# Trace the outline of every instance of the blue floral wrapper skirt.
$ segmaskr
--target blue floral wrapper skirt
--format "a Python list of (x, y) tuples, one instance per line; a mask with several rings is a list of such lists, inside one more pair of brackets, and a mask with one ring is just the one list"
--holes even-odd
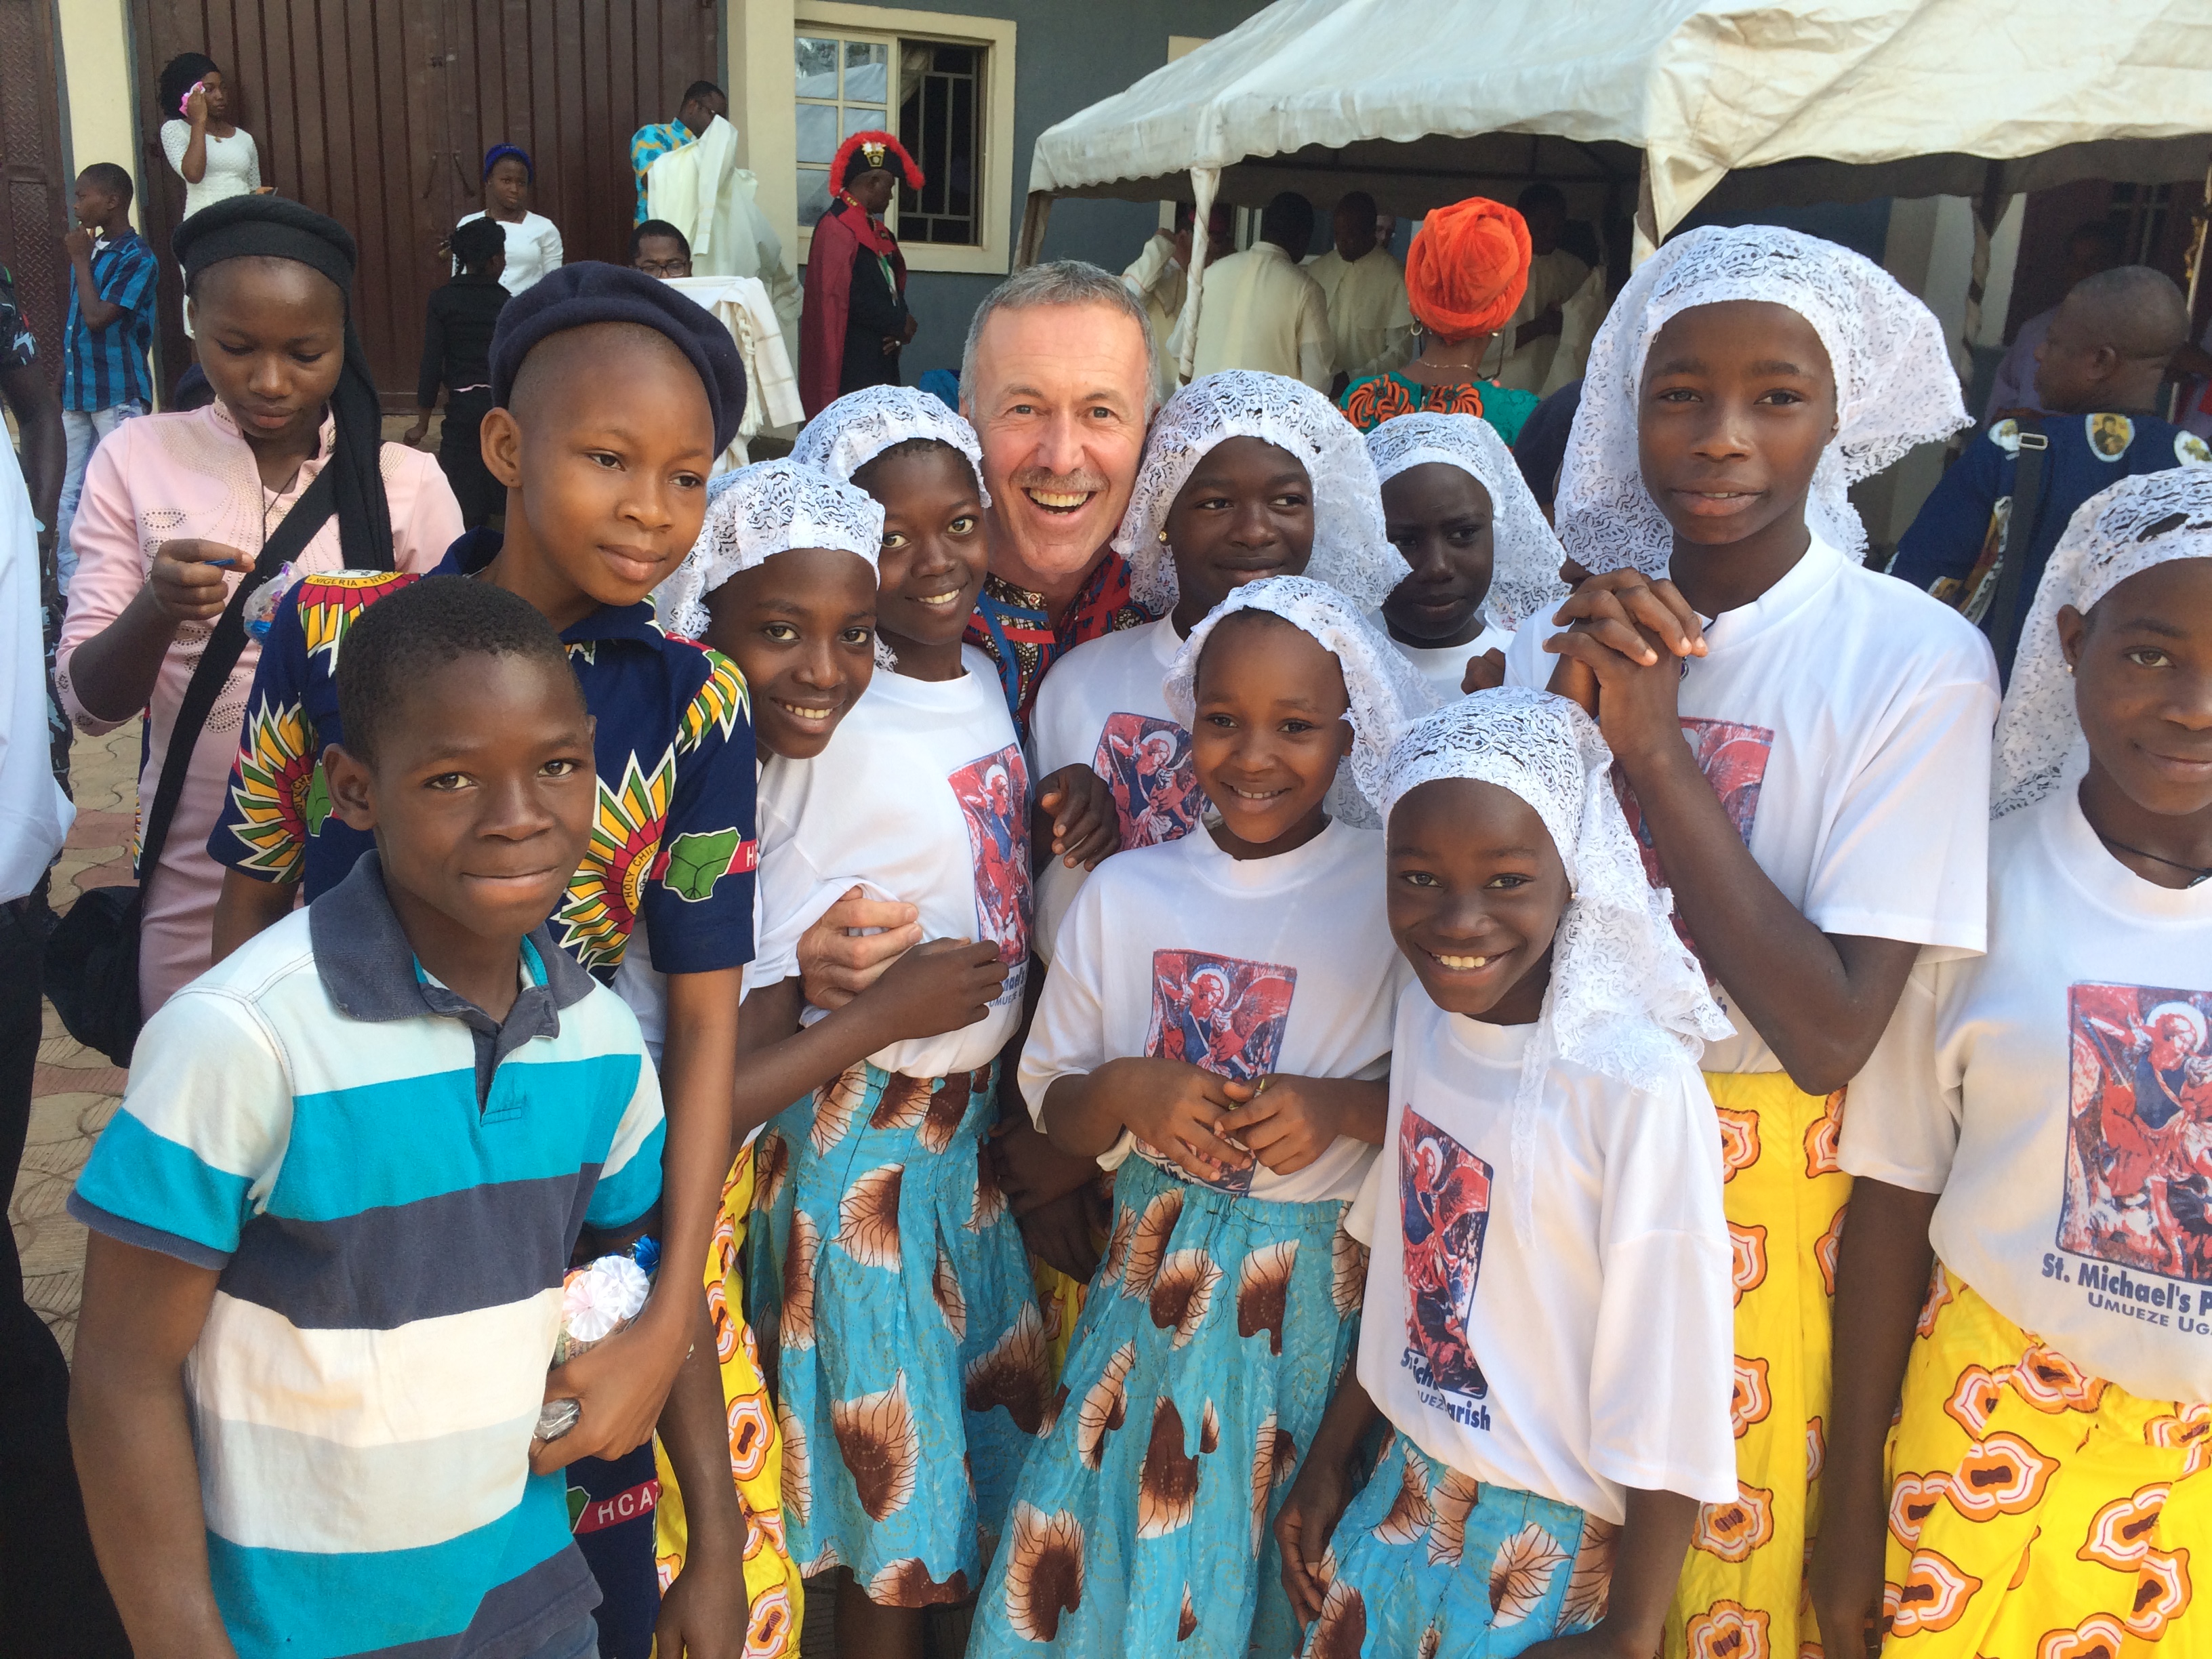
[(1288, 1655), (1298, 1643), (1271, 1528), (1298, 1457), (1310, 1443), (1356, 1340), (1367, 1252), (1341, 1230), (1344, 1202), (1274, 1203), (1186, 1182), (1135, 1157), (1119, 1169), (1112, 1238), (1086, 1298), (1062, 1377), (1060, 1416), (1023, 1466), (1003, 1544), (980, 1601), (968, 1653), (975, 1656), (1049, 1652), (1070, 1659), (1121, 1659), (1173, 1653), (1180, 1659), (1243, 1659), (1249, 1648)]
[(1590, 1628), (1606, 1613), (1617, 1527), (1564, 1502), (1474, 1480), (1431, 1457), (1402, 1432), (1392, 1432), (1366, 1485), (1349, 1504), (1331, 1540), (1328, 1562), (1333, 1569), (1322, 1613), (1309, 1633), (1306, 1659), (1508, 1659), (1541, 1640)]
[(996, 1066), (931, 1079), (889, 1074), (864, 1063), (782, 1112), (755, 1146), (757, 1231), (747, 1295), (757, 1332), (775, 1357), (785, 1515), (791, 1554), (808, 1577), (842, 1565), (879, 1605), (912, 1607), (963, 1601), (973, 1592), (994, 1548), (1017, 1472), (1053, 1411), (1045, 1333), (1021, 1239), (981, 1152), (995, 1113)]

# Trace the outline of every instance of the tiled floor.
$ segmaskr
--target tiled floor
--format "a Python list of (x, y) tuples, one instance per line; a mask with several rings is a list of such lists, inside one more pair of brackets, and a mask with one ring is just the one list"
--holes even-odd
[[(38, 1060), (27, 1149), (8, 1210), (22, 1261), (27, 1297), (52, 1326), (65, 1352), (72, 1351), (82, 1284), (85, 1231), (64, 1213), (64, 1203), (100, 1132), (112, 1116), (124, 1085), (124, 1073), (67, 1036), (49, 1004)], [(52, 903), (61, 910), (85, 889), (131, 880), (127, 849), (136, 807), (136, 775), (140, 744), (138, 723), (135, 720), (101, 738), (78, 737), (72, 753), (72, 783), (79, 813), (52, 881)]]

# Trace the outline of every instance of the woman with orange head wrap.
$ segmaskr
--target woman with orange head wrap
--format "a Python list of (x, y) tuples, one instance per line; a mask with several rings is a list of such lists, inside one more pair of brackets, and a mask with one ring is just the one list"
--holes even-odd
[(1405, 270), (1408, 301), (1423, 341), (1418, 356), (1401, 369), (1352, 381), (1339, 400), (1348, 418), (1364, 432), (1400, 414), (1420, 411), (1476, 415), (1488, 420), (1509, 445), (1540, 399), (1529, 392), (1506, 388), (1480, 379), (1478, 369), (1491, 339), (1513, 314), (1525, 291), (1531, 255), (1530, 238), (1522, 216), (1513, 209), (1477, 196), (1430, 213), (1413, 240)]

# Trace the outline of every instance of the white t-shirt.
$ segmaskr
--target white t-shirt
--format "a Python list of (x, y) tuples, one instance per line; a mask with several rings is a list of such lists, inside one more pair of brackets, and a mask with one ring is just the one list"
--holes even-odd
[[(520, 223), (499, 222), (504, 235), (505, 266), (500, 281), (510, 295), (519, 295), (564, 263), (563, 244), (556, 226), (549, 219), (528, 210)], [(464, 216), (456, 227), (486, 216), (481, 210)], [(458, 276), (460, 268), (457, 260), (453, 269)]]
[[(204, 140), (204, 169), (200, 181), (185, 181), (185, 217), (217, 202), (258, 191), (262, 183), (257, 144), (251, 133), (239, 127), (226, 137), (209, 132)], [(160, 134), (166, 161), (181, 179), (181, 164), (190, 143), (191, 131), (189, 122), (175, 117), (163, 123)]]
[(1980, 958), (1921, 965), (1868, 1072), (1881, 1083), (1854, 1095), (1844, 1119), (1839, 1161), (1849, 1173), (1941, 1196), (1929, 1231), (1938, 1258), (2000, 1312), (2087, 1370), (2146, 1398), (2212, 1402), (2212, 882), (2188, 890), (2160, 888), (2129, 872), (2094, 836), (2069, 784), (1993, 827), (1989, 954)]
[[(1190, 737), (1168, 711), (1162, 684), (1182, 644), (1170, 621), (1164, 618), (1137, 628), (1111, 633), (1077, 646), (1053, 666), (1038, 690), (1031, 721), (1031, 750), (1039, 781), (1070, 764), (1086, 763), (1110, 787), (1124, 850), (1177, 840), (1197, 825), (1207, 805), (1191, 763)], [(1049, 960), (1062, 919), (1090, 872), (1050, 860), (1039, 877), (1037, 953)]]
[(1492, 650), (1509, 653), (1516, 635), (1512, 630), (1503, 629), (1486, 617), (1483, 630), (1474, 641), (1461, 645), (1438, 647), (1410, 645), (1393, 636), (1380, 610), (1369, 613), (1368, 621), (1428, 681), (1440, 704), (1458, 701), (1464, 694), (1462, 687), (1469, 661)]
[[(744, 972), (747, 992), (798, 975), (797, 941), (840, 896), (859, 884), (872, 896), (916, 904), (925, 939), (997, 939), (1010, 974), (988, 1018), (948, 1034), (896, 1042), (868, 1058), (882, 1070), (916, 1077), (937, 1077), (988, 1066), (1019, 1024), (1033, 909), (1029, 864), (1030, 775), (994, 672), (979, 652), (963, 648), (963, 676), (936, 683), (880, 671), (814, 760), (770, 757), (761, 769), (758, 954)], [(823, 1011), (808, 1007), (802, 1017), (811, 1024)]]
[[(1117, 854), (1094, 872), (1067, 915), (1022, 1058), (1019, 1082), (1034, 1117), (1056, 1078), (1091, 1073), (1114, 1058), (1164, 1054), (1241, 1081), (1271, 1073), (1323, 1078), (1376, 1078), (1387, 1070), (1394, 998), (1409, 973), (1395, 949), (1384, 915), (1382, 836), (1337, 820), (1306, 845), (1273, 857), (1237, 860), (1221, 850), (1208, 832)], [(1306, 1202), (1353, 1197), (1376, 1149), (1341, 1137), (1311, 1164), (1284, 1177), (1255, 1164), (1216, 1184), (1271, 1201)], [(1193, 1178), (1125, 1133), (1098, 1162), (1114, 1169), (1133, 1150), (1185, 1180)]]
[[(1985, 939), (1988, 779), (1999, 690), (1988, 641), (1957, 613), (1905, 583), (1861, 567), (1816, 536), (1800, 561), (1756, 601), (1705, 622), (1708, 655), (1685, 663), (1678, 706), (1685, 737), (1757, 863), (1787, 899), (1825, 933), (1877, 937), (1925, 946), (1925, 960), (1980, 953)], [(1705, 1071), (1745, 1073), (1782, 1070), (1770, 1047), (1733, 1008), (1737, 1036), (1706, 1045)], [(1509, 658), (1509, 684), (1543, 688), (1559, 659), (1541, 651), (1548, 622), (1521, 629)], [(1633, 795), (1623, 788), (1621, 799), (1655, 883), (1662, 878)]]
[(1467, 1475), (1569, 1503), (1616, 1523), (1626, 1518), (1624, 1487), (1673, 1492), (1714, 1503), (1738, 1495), (1732, 1421), (1733, 1285), (1712, 1104), (1697, 1070), (1685, 1061), (1662, 1087), (1639, 1091), (1569, 1062), (1553, 1066), (1537, 1107), (1533, 1252), (1513, 1222), (1512, 1103), (1532, 1026), (1497, 1026), (1443, 1012), (1415, 982), (1401, 996), (1394, 1042), (1391, 1112), (1383, 1150), (1345, 1224), (1370, 1248), (1357, 1373), (1378, 1408), (1429, 1455)]

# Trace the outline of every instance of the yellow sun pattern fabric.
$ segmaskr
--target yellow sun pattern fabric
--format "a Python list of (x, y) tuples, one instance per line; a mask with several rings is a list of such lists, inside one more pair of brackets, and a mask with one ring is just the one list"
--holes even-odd
[[(598, 785), (591, 842), (555, 919), (556, 938), (584, 967), (607, 979), (622, 962), (631, 932), (642, 923), (651, 939), (655, 967), (665, 973), (714, 972), (743, 964), (751, 956), (756, 772), (749, 690), (738, 669), (720, 654), (665, 634), (644, 603), (595, 610), (561, 633), (594, 724), (593, 749)], [(307, 576), (279, 602), (263, 645), (222, 820), (207, 843), (215, 861), (261, 880), (301, 881), (310, 902), (337, 884), (373, 842), (329, 815), (318, 759), (328, 744), (344, 741), (334, 678), (347, 632), (371, 605), (421, 577), (393, 573), (343, 572)], [(434, 577), (465, 577), (480, 572), (499, 549), (498, 538), (475, 532), (455, 544)]]
[(288, 883), (299, 879), (309, 835), (308, 801), (321, 773), (304, 714), (295, 702), (273, 707), (264, 704), (249, 712), (229, 789), (235, 816), (231, 832), (251, 850), (236, 867), (267, 879)]
[(1798, 1091), (1784, 1073), (1704, 1074), (1717, 1111), (1736, 1297), (1734, 1423), (1740, 1492), (1732, 1503), (1701, 1505), (1664, 1638), (1666, 1659), (1802, 1659), (1820, 1640), (1805, 1588), (1804, 1564), (1816, 1533), (1831, 1388), (1831, 1326), (1836, 1256), (1851, 1182), (1837, 1161), (1844, 1096), (1814, 1097)]
[(641, 772), (633, 754), (615, 787), (604, 775), (598, 781), (598, 805), (586, 851), (551, 922), (556, 941), (589, 970), (610, 972), (618, 967), (638, 913), (641, 886), (658, 860), (675, 781), (676, 758), (672, 744), (650, 774)]
[(1904, 1659), (2147, 1659), (2212, 1654), (2212, 1613), (2196, 1605), (2194, 1574), (2205, 1571), (2212, 1534), (2212, 1403), (2144, 1400), (2085, 1372), (2007, 1319), (1939, 1265), (1907, 1365), (1901, 1418), (1890, 1439), (1883, 1653)]
[[(805, 1591), (787, 1545), (781, 1491), (783, 1450), (774, 1406), (760, 1364), (755, 1334), (744, 1312), (740, 1256), (753, 1200), (756, 1171), (751, 1147), (739, 1153), (726, 1179), (703, 1277), (715, 1336), (729, 1431), (732, 1473), (745, 1520), (744, 1574), (749, 1607), (744, 1659), (781, 1659), (797, 1654)], [(688, 1547), (683, 1498), (664, 1450), (656, 1441), (656, 1459), (663, 1494), (656, 1512), (658, 1569), (663, 1592), (682, 1571)]]

